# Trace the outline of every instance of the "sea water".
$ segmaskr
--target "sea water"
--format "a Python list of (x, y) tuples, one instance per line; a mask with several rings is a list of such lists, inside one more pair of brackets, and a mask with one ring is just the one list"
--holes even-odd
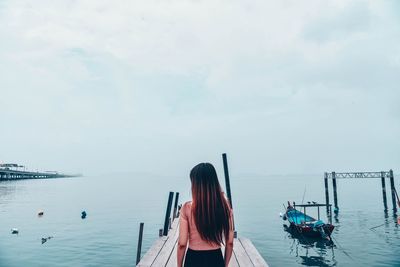
[[(188, 177), (174, 177), (144, 174), (110, 174), (60, 179), (5, 181), (0, 182), (0, 266), (18, 267), (25, 266), (135, 266), (139, 226), (140, 222), (145, 222), (142, 256), (158, 236), (158, 231), (163, 225), (169, 190), (180, 192), (180, 202), (190, 199), (190, 182)], [(392, 211), (390, 189), (387, 187), (389, 213), (383, 212), (383, 205), (380, 179), (360, 179), (338, 180), (338, 194), (340, 213), (333, 221), (336, 227), (333, 233), (334, 245), (328, 245), (323, 242), (305, 242), (305, 240), (293, 238), (283, 227), (284, 222), (278, 213), (285, 211), (283, 205), (289, 200), (299, 203), (310, 201), (325, 202), (323, 175), (239, 175), (231, 173), (231, 187), (236, 229), (239, 236), (249, 237), (270, 266), (400, 266), (400, 231)], [(11, 228), (18, 228), (20, 234), (11, 234)], [(322, 219), (326, 220), (326, 213), (322, 207), (321, 212)], [(87, 211), (86, 219), (81, 218), (81, 211)], [(333, 202), (332, 187), (330, 182), (330, 197)], [(45, 211), (43, 217), (36, 214), (41, 210)], [(42, 244), (42, 238), (53, 237)], [(317, 215), (316, 211), (309, 210), (310, 215)]]

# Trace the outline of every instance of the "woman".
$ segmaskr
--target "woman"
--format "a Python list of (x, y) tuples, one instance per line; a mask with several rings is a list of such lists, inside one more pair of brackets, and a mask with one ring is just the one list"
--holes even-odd
[[(182, 267), (186, 249), (188, 247), (186, 254), (184, 267), (204, 267), (208, 266), (217, 267), (227, 267), (232, 254), (233, 246), (233, 215), (230, 207), (221, 189), (215, 169), (211, 163), (200, 163), (193, 168), (190, 173), (192, 196), (192, 201), (186, 202), (182, 207), (180, 213), (180, 224), (177, 255), (177, 259), (178, 267)], [(225, 245), (225, 260), (222, 255), (221, 245)]]

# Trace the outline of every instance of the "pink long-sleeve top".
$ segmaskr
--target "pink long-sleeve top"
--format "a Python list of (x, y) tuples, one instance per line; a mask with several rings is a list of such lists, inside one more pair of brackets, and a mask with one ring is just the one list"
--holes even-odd
[[(188, 234), (189, 248), (193, 250), (212, 250), (221, 248), (221, 245), (212, 244), (202, 239), (198, 231), (194, 221), (194, 217), (192, 215), (192, 202), (190, 201), (184, 204), (181, 209), (180, 214), (180, 235), (187, 234), (183, 232), (187, 230), (182, 226), (187, 225), (188, 227)], [(233, 215), (232, 210), (230, 210), (230, 223), (232, 226), (232, 219)]]

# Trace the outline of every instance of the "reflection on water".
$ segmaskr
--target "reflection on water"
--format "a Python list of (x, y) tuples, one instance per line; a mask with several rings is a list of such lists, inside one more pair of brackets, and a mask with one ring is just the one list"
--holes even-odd
[[(384, 221), (383, 223), (369, 228), (370, 231), (375, 234), (377, 238), (386, 243), (387, 245), (395, 247), (395, 246), (399, 244), (393, 243), (393, 238), (395, 238), (399, 239), (399, 233), (398, 229), (399, 227), (398, 216), (396, 212), (392, 213), (392, 216), (389, 216), (388, 212), (384, 211)], [(393, 231), (391, 231), (391, 230), (394, 225)]]
[(283, 229), (288, 233), (288, 237), (292, 240), (290, 247), (290, 255), (295, 255), (295, 257), (299, 258), (299, 264), (307, 266), (336, 266), (337, 262), (335, 259), (335, 255), (334, 250), (336, 247), (334, 242), (325, 239), (319, 238), (314, 238), (306, 237), (303, 235), (293, 235), (290, 231), (286, 224)]
[(5, 204), (6, 204), (14, 199), (18, 187), (18, 183), (14, 181), (1, 181), (0, 184), (0, 205)]
[[(352, 254), (349, 244), (356, 247), (363, 247), (370, 249), (376, 247), (374, 253), (378, 255), (385, 250), (389, 252), (399, 246), (400, 235), (399, 228), (398, 217), (396, 213), (389, 214), (385, 211), (383, 218), (378, 225), (371, 225), (371, 218), (364, 211), (358, 211), (351, 215), (347, 214), (344, 215), (346, 223), (340, 223), (339, 214), (335, 215), (335, 229), (331, 237), (333, 241), (329, 241), (321, 238), (311, 238), (297, 233), (293, 233), (288, 226), (284, 223), (283, 228), (286, 233), (286, 238), (291, 241), (289, 247), (289, 255), (296, 258), (298, 264), (306, 266), (336, 266), (340, 263), (346, 262), (352, 266), (356, 266), (361, 265), (359, 255)], [(387, 263), (382, 263), (382, 266), (397, 266), (399, 263), (399, 258), (389, 258)], [(347, 244), (343, 245), (338, 241), (345, 238)], [(338, 252), (342, 259), (339, 262), (336, 257)], [(342, 234), (341, 230), (342, 227), (347, 228)], [(393, 261), (393, 264), (388, 262)]]
[(323, 257), (315, 256), (301, 256), (299, 257), (303, 260), (301, 263), (302, 265), (309, 266), (335, 266), (336, 264), (336, 263), (332, 265), (326, 263), (324, 258)]

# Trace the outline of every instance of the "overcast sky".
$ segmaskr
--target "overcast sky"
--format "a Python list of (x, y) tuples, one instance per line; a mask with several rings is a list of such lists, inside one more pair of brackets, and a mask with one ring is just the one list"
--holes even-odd
[(192, 166), (201, 161), (210, 161), (220, 168), (222, 152), (228, 153), (231, 170), (237, 173), (272, 174), (281, 173), (321, 173), (332, 170), (341, 171), (400, 169), (400, 4), (396, 1), (177, 1), (168, 0), (124, 1), (89, 0), (85, 1), (26, 1), (0, 0), (0, 161), (26, 164), (29, 169), (55, 170), (88, 174), (118, 171), (146, 172), (176, 175), (187, 174)]

